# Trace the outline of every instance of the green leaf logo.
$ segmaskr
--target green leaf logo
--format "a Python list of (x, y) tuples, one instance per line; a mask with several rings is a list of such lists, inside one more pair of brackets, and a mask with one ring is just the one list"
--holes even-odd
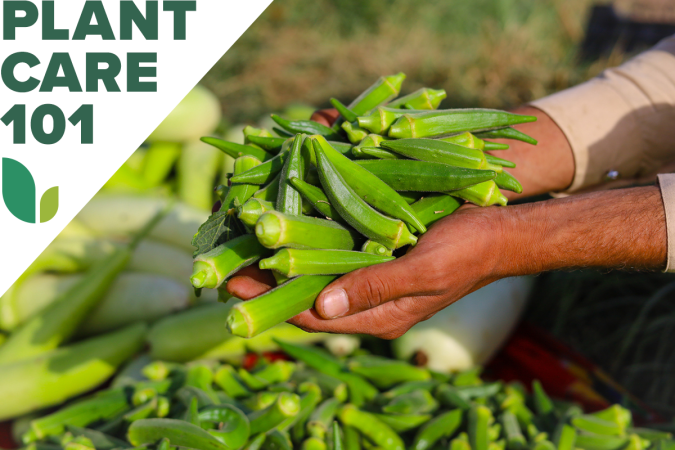
[[(29, 170), (22, 164), (15, 160), (8, 158), (2, 158), (2, 194), (4, 202), (9, 211), (18, 219), (28, 223), (36, 224), (36, 189), (33, 177)], [(48, 222), (55, 216), (58, 210), (59, 204), (59, 191), (58, 187), (52, 187), (45, 192), (41, 198), (40, 205), (40, 223)]]

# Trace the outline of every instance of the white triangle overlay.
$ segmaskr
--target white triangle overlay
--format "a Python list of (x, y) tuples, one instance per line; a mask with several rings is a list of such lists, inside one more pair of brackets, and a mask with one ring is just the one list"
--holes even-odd
[[(39, 105), (52, 104), (59, 106), (68, 118), (83, 104), (94, 104), (94, 145), (80, 144), (80, 129), (67, 124), (65, 137), (55, 145), (41, 145), (27, 132), (27, 144), (17, 145), (12, 144), (12, 128), (0, 123), (0, 156), (17, 160), (29, 169), (35, 181), (38, 205), (42, 193), (54, 186), (59, 186), (59, 210), (53, 220), (43, 224), (28, 224), (16, 219), (0, 200), (0, 293), (4, 293), (87, 203), (93, 196), (266, 8), (273, 0), (197, 0), (197, 12), (187, 12), (187, 40), (173, 41), (173, 13), (161, 11), (163, 2), (159, 1), (159, 41), (146, 41), (134, 26), (132, 41), (104, 41), (99, 37), (89, 37), (83, 41), (42, 41), (41, 17), (34, 26), (17, 30), (16, 41), (2, 41), (0, 48), (0, 63), (15, 52), (29, 52), (40, 58), (41, 64), (31, 69), (24, 65), (16, 68), (17, 79), (24, 80), (31, 76), (41, 80), (53, 52), (69, 52), (85, 91), (85, 57), (87, 52), (108, 52), (116, 54), (122, 62), (122, 71), (117, 79), (122, 93), (108, 93), (103, 88), (97, 93), (69, 93), (66, 88), (57, 88), (51, 93), (42, 93), (38, 90), (28, 93), (15, 93), (0, 82), (0, 118), (15, 104), (26, 104), (30, 129), (30, 115)], [(126, 55), (130, 52), (157, 52), (157, 93), (126, 93)], [(68, 28), (71, 37), (81, 13), (85, 0), (55, 0), (55, 28)], [(119, 40), (119, 0), (102, 0), (115, 34)], [(145, 1), (134, 0), (141, 11), (145, 11)], [(32, 1), (41, 9), (41, 1)]]

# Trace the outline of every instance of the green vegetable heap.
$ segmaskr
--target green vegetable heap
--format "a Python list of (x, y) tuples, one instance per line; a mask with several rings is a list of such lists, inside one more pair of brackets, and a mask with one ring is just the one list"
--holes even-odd
[(234, 335), (252, 337), (312, 307), (318, 294), (338, 276), (368, 266), (390, 261), (394, 250), (416, 243), (427, 227), (458, 209), (464, 200), (480, 206), (506, 205), (507, 200), (499, 188), (522, 193), (522, 186), (504, 168), (514, 168), (515, 164), (484, 152), (509, 148), (505, 145), (482, 140), (486, 138), (510, 138), (536, 144), (534, 139), (514, 129), (510, 125), (535, 121), (535, 117), (483, 109), (436, 110), (446, 92), (424, 88), (395, 101), (406, 75), (399, 74), (381, 78), (347, 107), (335, 99), (331, 101), (342, 117), (331, 127), (309, 121), (291, 121), (272, 115), (279, 128), (273, 130), (281, 137), (273, 137), (267, 130), (247, 129), (244, 145), (207, 137), (202, 139), (236, 159), (230, 187), (218, 187), (222, 205), (200, 229), (192, 241), (197, 250), (191, 282), (196, 289), (217, 288), (241, 268), (256, 263), (263, 269), (272, 269), (279, 287), (252, 300), (233, 307), (227, 325)]
[(623, 450), (672, 449), (675, 444), (668, 432), (631, 427), (631, 412), (617, 405), (592, 414), (585, 414), (575, 404), (551, 401), (537, 381), (533, 385), (533, 395), (527, 395), (520, 384), (484, 383), (476, 369), (452, 375), (439, 374), (403, 362), (363, 353), (345, 360), (337, 358), (319, 348), (278, 342), (282, 349), (297, 362), (279, 360), (268, 362), (261, 358), (252, 370), (225, 365), (194, 363), (186, 365), (156, 361), (145, 366), (137, 378), (119, 377), (110, 388), (24, 424), (21, 438), (27, 449), (105, 450), (130, 448), (167, 450), (178, 447), (205, 450), (269, 449), (340, 450), (378, 449), (387, 450), (526, 450)]

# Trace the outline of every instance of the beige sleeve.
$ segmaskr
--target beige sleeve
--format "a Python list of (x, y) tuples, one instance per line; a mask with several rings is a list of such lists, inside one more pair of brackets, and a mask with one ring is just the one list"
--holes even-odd
[(665, 211), (667, 227), (667, 238), (668, 244), (667, 263), (665, 272), (675, 272), (675, 174), (662, 174), (658, 176), (658, 181), (661, 191)]

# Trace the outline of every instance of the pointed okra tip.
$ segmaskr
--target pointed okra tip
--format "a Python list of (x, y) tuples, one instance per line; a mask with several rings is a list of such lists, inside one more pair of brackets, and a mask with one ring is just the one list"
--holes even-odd
[(400, 92), (402, 85), (406, 78), (406, 74), (402, 72), (399, 73), (394, 75), (386, 76), (385, 79), (389, 85), (393, 87), (397, 92)]
[(442, 101), (443, 100), (447, 97), (447, 94), (445, 90), (441, 89), (439, 90), (429, 89), (428, 93), (428, 97), (431, 104), (434, 108), (438, 108), (438, 107)]
[(226, 325), (229, 332), (234, 335), (239, 337), (248, 338), (252, 337), (252, 332), (250, 328), (249, 324), (244, 315), (236, 305), (234, 305), (228, 314), (226, 321)]

